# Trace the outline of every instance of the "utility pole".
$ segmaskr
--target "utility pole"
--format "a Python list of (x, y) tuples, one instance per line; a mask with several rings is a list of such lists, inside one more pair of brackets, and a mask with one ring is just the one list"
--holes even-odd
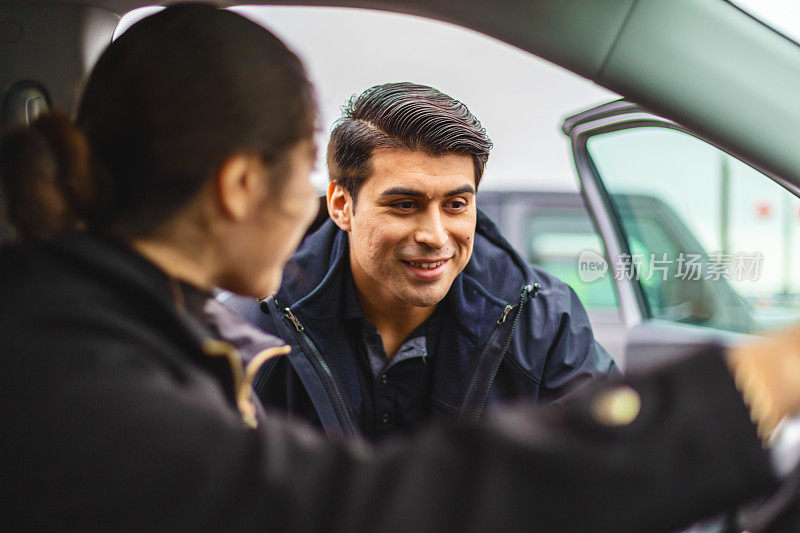
[(722, 255), (730, 253), (729, 231), (730, 219), (730, 164), (729, 157), (726, 153), (721, 153), (720, 168), (720, 246)]

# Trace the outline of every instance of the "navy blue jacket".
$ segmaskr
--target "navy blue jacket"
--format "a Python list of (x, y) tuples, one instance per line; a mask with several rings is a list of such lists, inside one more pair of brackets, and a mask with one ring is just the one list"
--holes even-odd
[[(547, 402), (562, 398), (574, 388), (598, 377), (619, 373), (608, 353), (595, 340), (584, 308), (570, 287), (540, 268), (524, 261), (485, 215), (479, 211), (473, 256), (462, 273), (456, 277), (443, 303), (447, 305), (449, 326), (440, 332), (439, 346), (448, 346), (448, 354), (435, 356), (431, 406), (434, 419), (477, 421), (490, 404), (527, 397)], [(344, 276), (349, 274), (348, 236), (329, 219), (305, 239), (286, 268), (281, 288), (276, 296), (257, 303), (231, 298), (226, 302), (268, 332), (284, 339), (293, 347), (288, 357), (266, 364), (256, 382), (256, 390), (265, 404), (316, 422), (331, 436), (356, 437), (359, 433), (354, 413), (359, 412), (361, 399), (355, 355), (351, 351), (341, 316)]]

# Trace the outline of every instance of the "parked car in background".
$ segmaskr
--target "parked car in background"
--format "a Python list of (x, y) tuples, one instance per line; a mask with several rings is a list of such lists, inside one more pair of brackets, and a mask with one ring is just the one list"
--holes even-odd
[[(648, 298), (649, 311), (660, 319), (744, 333), (753, 333), (775, 325), (758, 310), (764, 305), (755, 298), (743, 298), (730, 283), (732, 265), (714, 264), (715, 255), (706, 249), (676, 211), (657, 195), (620, 193), (613, 196), (619, 218), (627, 229), (630, 242), (629, 257), (637, 271), (633, 278), (641, 282), (641, 289)], [(507, 239), (529, 262), (539, 265), (569, 284), (577, 294), (587, 309), (596, 337), (621, 366), (625, 365), (624, 347), (627, 332), (614, 281), (623, 281), (631, 274), (620, 269), (625, 266), (623, 261), (609, 261), (603, 241), (580, 193), (545, 191), (488, 191), (479, 192), (479, 207), (496, 222)], [(715, 276), (712, 269), (727, 266), (728, 271)]]

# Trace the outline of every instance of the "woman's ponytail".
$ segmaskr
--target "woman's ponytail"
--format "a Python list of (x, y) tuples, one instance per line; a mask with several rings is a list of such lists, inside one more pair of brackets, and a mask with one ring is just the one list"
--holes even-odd
[(97, 184), (92, 167), (92, 160), (89, 145), (85, 137), (65, 114), (58, 112), (50, 112), (40, 117), (29, 127), (18, 126), (9, 130), (0, 140), (0, 184), (4, 192), (8, 217), (20, 237), (41, 240), (51, 239), (65, 232), (82, 228), (97, 202)]

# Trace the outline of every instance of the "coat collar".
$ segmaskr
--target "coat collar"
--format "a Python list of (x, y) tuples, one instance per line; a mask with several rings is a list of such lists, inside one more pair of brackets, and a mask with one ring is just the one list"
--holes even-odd
[[(340, 296), (341, 276), (349, 272), (346, 263), (349, 259), (349, 247), (347, 233), (341, 230), (329, 219), (313, 233), (307, 236), (286, 267), (278, 299), (282, 305), (290, 305), (293, 312), (298, 311), (305, 316), (324, 318), (338, 316), (330, 304), (331, 291)], [(522, 286), (532, 281), (533, 274), (529, 266), (500, 234), (493, 222), (479, 210), (477, 219), (475, 241), (472, 257), (463, 271), (457, 277), (445, 300), (458, 296), (458, 286), (468, 286), (466, 298), (473, 299), (472, 291), (496, 305), (503, 306), (516, 302)]]
[[(440, 306), (446, 306), (446, 321), (439, 338), (439, 346), (447, 346), (435, 360), (433, 396), (438, 403), (455, 408), (470, 363), (487, 341), (505, 307), (518, 301), (522, 287), (533, 280), (532, 270), (501, 235), (493, 223), (479, 210), (473, 254), (466, 268), (456, 278)], [(332, 220), (327, 220), (318, 230), (307, 236), (286, 268), (281, 288), (276, 299), (280, 307), (289, 307), (304, 325), (308, 335), (328, 361), (357, 409), (360, 402), (357, 371), (346, 334), (341, 323), (347, 312), (345, 291), (352, 286), (345, 276), (350, 276), (348, 235), (334, 224)]]

